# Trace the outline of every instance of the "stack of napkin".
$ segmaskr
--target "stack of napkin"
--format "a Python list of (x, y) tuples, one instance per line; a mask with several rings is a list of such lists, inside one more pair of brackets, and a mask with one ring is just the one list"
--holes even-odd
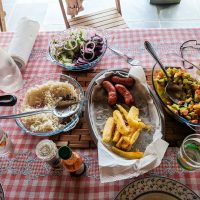
[(8, 52), (11, 56), (18, 66), (19, 68), (23, 68), (26, 65), (30, 55), (38, 33), (40, 26), (38, 22), (24, 17), (25, 18), (21, 18), (17, 25), (14, 35), (9, 47)]

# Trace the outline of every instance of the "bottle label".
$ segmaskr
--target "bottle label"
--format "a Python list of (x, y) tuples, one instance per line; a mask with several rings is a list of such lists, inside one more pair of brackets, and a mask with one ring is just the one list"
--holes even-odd
[(81, 175), (85, 170), (85, 166), (83, 162), (80, 168), (81, 169), (76, 170), (74, 173), (74, 174), (79, 175)]
[(0, 141), (0, 148), (2, 148), (6, 147), (8, 138), (8, 135), (5, 133), (4, 132)]

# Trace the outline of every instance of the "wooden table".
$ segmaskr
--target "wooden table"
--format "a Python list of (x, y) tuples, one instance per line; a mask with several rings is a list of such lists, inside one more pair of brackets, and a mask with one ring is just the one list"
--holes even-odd
[[(51, 199), (90, 200), (113, 199), (124, 186), (135, 180), (135, 178), (106, 183), (101, 183), (99, 177), (98, 154), (94, 144), (91, 140), (88, 130), (87, 123), (82, 115), (79, 123), (76, 128), (68, 134), (65, 133), (52, 137), (60, 145), (68, 143), (72, 147), (83, 147), (80, 149), (77, 148), (73, 150), (80, 152), (85, 158), (85, 162), (87, 162), (88, 168), (86, 175), (78, 179), (70, 177), (68, 173), (64, 172), (52, 172), (45, 163), (36, 158), (34, 148), (43, 137), (34, 137), (25, 133), (16, 125), (14, 120), (1, 120), (0, 124), (8, 134), (10, 138), (13, 142), (14, 152), (10, 157), (0, 158), (0, 176), (6, 199), (20, 200), (21, 199)], [(195, 39), (200, 40), (200, 29), (158, 29), (132, 30), (113, 30), (108, 33), (115, 39), (109, 44), (124, 52), (129, 53), (141, 61), (143, 68), (147, 70), (147, 78), (149, 82), (149, 71), (155, 62), (144, 48), (143, 44), (145, 40), (151, 41), (156, 49), (160, 54), (164, 53), (169, 49), (175, 52), (179, 49), (180, 44), (189, 39)], [(43, 75), (51, 73), (60, 73), (64, 70), (47, 59), (48, 44), (49, 40), (56, 32), (41, 32), (36, 39), (29, 61), (23, 71), (23, 78), (26, 79), (39, 75)], [(160, 165), (156, 168), (148, 172), (145, 176), (167, 176), (184, 184), (199, 194), (200, 188), (200, 173), (197, 171), (191, 172), (182, 170), (176, 162), (176, 156), (178, 148), (169, 147)], [(116, 67), (127, 68), (128, 64), (125, 60), (118, 57), (108, 50), (98, 65), (91, 71), (80, 73), (76, 73), (66, 72), (76, 78), (86, 90), (90, 80), (101, 70)], [(175, 121), (166, 116), (166, 139), (170, 144), (174, 146), (178, 145), (189, 131), (182, 127)], [(0, 47), (7, 48), (12, 38), (13, 33), (5, 32), (7, 33), (0, 33)], [(0, 109), (6, 115), (7, 109)], [(137, 177), (142, 178), (143, 176)]]
[[(95, 148), (96, 146), (93, 141), (90, 135), (86, 119), (84, 116), (84, 111), (83, 111), (79, 122), (76, 127), (72, 131), (53, 136), (51, 136), (51, 139), (54, 140), (57, 145), (57, 146), (68, 145), (73, 148)], [(165, 135), (164, 137), (167, 142), (169, 142), (170, 146), (175, 146), (173, 147), (180, 146), (180, 145), (185, 137), (190, 134), (195, 132), (185, 125), (179, 122), (178, 122), (174, 119), (163, 109), (165, 117)], [(79, 72), (78, 74), (75, 72), (71, 72), (63, 71), (63, 74), (64, 73), (71, 76), (77, 80), (81, 85), (86, 92), (87, 88), (87, 87), (92, 79), (102, 70), (96, 69), (92, 69), (92, 70), (85, 72)], [(145, 70), (145, 71), (148, 84), (153, 88), (151, 78), (151, 70)]]

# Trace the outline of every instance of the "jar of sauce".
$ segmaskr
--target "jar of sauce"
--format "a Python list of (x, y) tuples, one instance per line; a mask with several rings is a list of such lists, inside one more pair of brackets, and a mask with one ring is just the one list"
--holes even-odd
[(59, 157), (61, 158), (61, 162), (64, 168), (65, 168), (69, 171), (72, 176), (79, 176), (83, 175), (86, 170), (86, 165), (84, 163), (83, 159), (78, 153), (74, 152), (67, 146), (63, 146), (59, 148), (58, 153)]

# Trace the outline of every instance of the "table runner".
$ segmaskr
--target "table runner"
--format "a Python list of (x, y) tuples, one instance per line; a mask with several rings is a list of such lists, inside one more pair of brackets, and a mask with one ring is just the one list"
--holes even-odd
[[(112, 183), (101, 184), (98, 177), (97, 154), (96, 150), (77, 150), (88, 160), (87, 164), (91, 166), (85, 176), (75, 179), (71, 177), (65, 172), (59, 174), (48, 172), (46, 175), (45, 172), (35, 176), (29, 176), (31, 172), (34, 175), (41, 163), (30, 159), (34, 156), (34, 149), (36, 145), (41, 138), (30, 136), (24, 133), (18, 128), (13, 120), (1, 120), (0, 124), (8, 133), (14, 144), (14, 154), (10, 155), (7, 159), (16, 161), (20, 155), (30, 153), (28, 157), (23, 157), (19, 162), (15, 162), (10, 164), (6, 163), (6, 158), (2, 158), (1, 162), (0, 181), (4, 190), (6, 199), (93, 199), (113, 199), (117, 194), (121, 188), (135, 179), (119, 181)], [(192, 39), (200, 40), (200, 29), (196, 29), (155, 29), (133, 30), (113, 30), (108, 32), (110, 37), (108, 42), (114, 47), (136, 57), (141, 62), (142, 66), (148, 68), (154, 64), (153, 60), (144, 48), (143, 44), (145, 40), (150, 40), (160, 54), (168, 52), (178, 52), (180, 44), (187, 40)], [(40, 32), (34, 46), (28, 63), (22, 72), (25, 79), (34, 76), (57, 72), (62, 72), (62, 69), (49, 62), (47, 54), (49, 39), (57, 32)], [(160, 167), (145, 175), (161, 175), (170, 177), (188, 186), (200, 195), (200, 174), (197, 172), (186, 172), (181, 170), (175, 160), (177, 148), (169, 148)], [(108, 50), (107, 51), (101, 62), (95, 67), (99, 69), (105, 69), (116, 66), (117, 67), (127, 68), (129, 66), (124, 59), (118, 57)], [(0, 46), (6, 48), (9, 44), (12, 38), (13, 33), (0, 33)], [(26, 164), (28, 163), (32, 170), (28, 172)], [(18, 166), (17, 170), (14, 168)]]

